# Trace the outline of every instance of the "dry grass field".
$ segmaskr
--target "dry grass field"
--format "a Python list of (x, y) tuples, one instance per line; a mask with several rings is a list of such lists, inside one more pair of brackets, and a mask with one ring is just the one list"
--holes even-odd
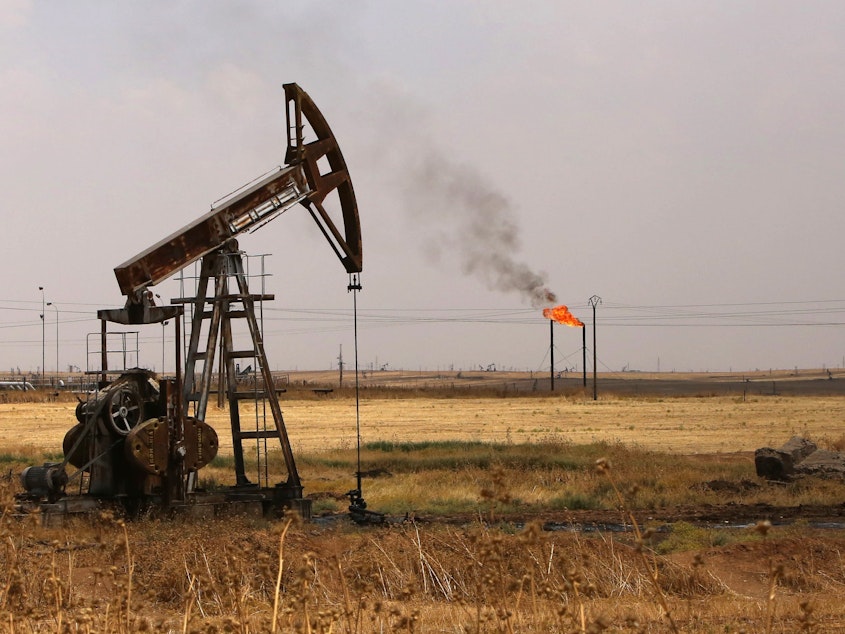
[[(551, 438), (564, 439), (579, 444), (598, 441), (619, 442), (656, 450), (686, 454), (750, 451), (762, 446), (779, 446), (795, 433), (819, 440), (840, 438), (845, 432), (845, 397), (756, 396), (745, 399), (733, 396), (703, 397), (600, 397), (535, 395), (517, 398), (495, 396), (450, 398), (396, 394), (389, 397), (368, 398), (365, 393), (359, 405), (362, 441), (480, 440), (486, 442), (534, 442)], [(320, 397), (304, 395), (283, 399), (282, 407), (292, 444), (299, 451), (345, 448), (356, 444), (356, 401), (347, 393), (338, 396), (333, 393)], [(27, 444), (37, 448), (60, 448), (65, 432), (74, 423), (75, 400), (41, 403), (0, 403), (0, 446)], [(227, 437), (228, 411), (209, 407), (208, 419), (220, 434), (222, 451), (231, 450), (231, 439)], [(255, 418), (254, 410), (244, 409), (244, 427)]]
[[(427, 386), (398, 376), (392, 385), (362, 385), (360, 408), (365, 496), (371, 507), (410, 519), (380, 527), (359, 527), (344, 519), (344, 493), (354, 485), (356, 406), (348, 387), (317, 394), (310, 387), (330, 385), (331, 376), (307, 376), (283, 398), (283, 411), (307, 493), (315, 498), (314, 522), (223, 517), (203, 522), (140, 520), (127, 523), (104, 515), (53, 529), (11, 514), (15, 478), (3, 478), (0, 571), (0, 632), (601, 632), (845, 632), (845, 533), (839, 525), (819, 525), (810, 509), (824, 507), (826, 521), (845, 513), (845, 483), (814, 479), (783, 485), (765, 485), (754, 474), (753, 451), (760, 446), (778, 446), (797, 433), (828, 447), (842, 447), (845, 400), (828, 381), (825, 394), (792, 396), (779, 384), (754, 391), (738, 383), (726, 394), (698, 383), (660, 395), (642, 386), (599, 395), (569, 387), (555, 395), (533, 388), (533, 377), (519, 390), (512, 376), (504, 384), (454, 388), (450, 384), (465, 377), (426, 377)], [(60, 399), (37, 402), (0, 402), (0, 458), (11, 476), (24, 464), (58, 456), (65, 431), (74, 423), (74, 401)], [(227, 412), (211, 408), (209, 420), (221, 436), (221, 457), (206, 476), (225, 483), (226, 454), (231, 453)], [(715, 510), (735, 509), (734, 519), (707, 520)], [(771, 509), (793, 509), (789, 516), (771, 516)], [(583, 518), (601, 518), (598, 531)]]

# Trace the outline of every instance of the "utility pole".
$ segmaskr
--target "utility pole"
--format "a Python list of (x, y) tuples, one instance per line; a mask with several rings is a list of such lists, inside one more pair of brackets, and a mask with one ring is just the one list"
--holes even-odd
[(45, 314), (46, 306), (44, 290), (44, 286), (39, 286), (38, 288), (42, 296), (42, 310), (40, 316), (42, 323), (42, 353), (41, 376), (41, 388), (43, 389), (45, 382), (45, 361), (46, 357), (45, 352), (46, 339), (45, 328)]
[(593, 295), (588, 301), (592, 308), (593, 316), (593, 400), (597, 400), (597, 363), (596, 340), (596, 306), (602, 302), (602, 299), (598, 295)]
[(56, 384), (58, 387), (59, 381), (59, 375), (60, 371), (59, 360), (59, 310), (57, 306), (54, 302), (47, 302), (46, 305), (49, 306), (53, 306), (56, 312)]
[(343, 369), (344, 365), (342, 351), (342, 344), (340, 344), (339, 356), (338, 357), (339, 379), (339, 388), (342, 388), (343, 373)]

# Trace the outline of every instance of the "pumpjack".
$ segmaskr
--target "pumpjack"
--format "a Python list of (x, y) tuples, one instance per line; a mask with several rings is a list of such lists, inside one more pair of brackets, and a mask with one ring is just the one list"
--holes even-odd
[[(269, 172), (213, 206), (208, 213), (113, 269), (126, 304), (121, 308), (97, 311), (101, 326), (97, 389), (76, 407), (76, 424), (69, 429), (63, 443), (64, 461), (29, 467), (21, 474), (25, 503), (40, 505), (43, 513), (63, 515), (116, 505), (128, 512), (186, 510), (199, 515), (215, 514), (224, 508), (268, 514), (290, 508), (309, 518), (311, 501), (305, 498), (279, 402), (278, 391), (267, 359), (256, 306), (274, 296), (250, 291), (244, 255), (236, 239), (263, 226), (297, 205), (308, 210), (351, 279), (362, 271), (362, 243), (357, 204), (349, 172), (335, 137), (315, 103), (297, 84), (285, 84), (287, 142), (285, 165)], [(175, 324), (175, 376), (168, 379), (141, 368), (113, 372), (109, 370), (108, 327), (110, 323), (124, 325)], [(199, 487), (197, 473), (218, 454), (218, 434), (204, 419), (215, 384), (219, 402), (228, 404), (234, 460), (234, 485), (208, 492)], [(172, 299), (169, 305), (157, 305), (151, 288), (198, 262), (194, 296)], [(265, 413), (269, 407), (273, 424), (265, 419), (249, 428), (241, 420), (240, 404), (251, 401)], [(283, 480), (273, 484), (267, 465), (268, 449), (278, 443), (284, 463)], [(247, 472), (244, 442), (255, 442), (257, 469), (254, 482)], [(256, 375), (247, 390), (243, 388), (237, 363), (248, 359)], [(246, 335), (236, 338), (232, 331), (245, 325)], [(181, 323), (190, 324), (190, 332), (183, 337)], [(183, 370), (182, 349), (186, 349)]]

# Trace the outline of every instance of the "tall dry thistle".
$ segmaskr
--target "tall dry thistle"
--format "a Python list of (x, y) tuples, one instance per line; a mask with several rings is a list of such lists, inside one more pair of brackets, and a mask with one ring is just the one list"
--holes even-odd
[[(768, 558), (768, 577), (769, 583), (768, 588), (766, 610), (766, 634), (771, 634), (773, 625), (776, 605), (776, 592), (778, 583), (783, 575), (784, 569), (782, 564), (775, 564), (771, 553)], [(757, 522), (753, 530), (759, 534), (765, 541), (772, 527), (770, 520), (763, 520)]]
[(610, 462), (605, 458), (599, 458), (596, 462), (596, 470), (608, 479), (620, 506), (630, 521), (635, 533), (636, 542), (635, 551), (653, 590), (654, 596), (661, 608), (672, 630), (676, 634), (680, 633), (674, 619), (666, 597), (660, 584), (659, 571), (656, 556), (653, 550), (647, 548), (647, 541), (652, 535), (652, 531), (648, 528), (644, 533), (640, 528), (635, 516), (626, 501), (612, 475)]

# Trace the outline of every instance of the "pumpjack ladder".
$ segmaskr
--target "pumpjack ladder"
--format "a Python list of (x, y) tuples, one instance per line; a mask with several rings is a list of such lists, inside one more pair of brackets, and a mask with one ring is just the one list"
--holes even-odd
[[(275, 299), (272, 295), (250, 293), (243, 258), (235, 240), (230, 240), (226, 245), (205, 255), (202, 260), (195, 297), (175, 299), (174, 303), (194, 304), (184, 377), (183, 398), (187, 412), (189, 404), (193, 403), (194, 417), (205, 420), (209, 397), (212, 392), (215, 354), (219, 346), (221, 356), (218, 377), (218, 394), (222, 397), (224, 390), (229, 407), (237, 488), (249, 489), (261, 485), (261, 444), (263, 440), (265, 471), (267, 440), (279, 439), (287, 471), (287, 481), (275, 485), (280, 497), (286, 499), (302, 498), (302, 489), (273, 379), (264, 349), (262, 332), (256, 316), (255, 303)], [(259, 425), (253, 430), (244, 430), (241, 425), (240, 403), (249, 399), (254, 400), (257, 413), (262, 401), (269, 405), (275, 426)], [(239, 390), (235, 363), (240, 359), (254, 359), (257, 375), (254, 390)], [(243, 445), (243, 440), (255, 440), (258, 450), (258, 483), (252, 483), (246, 475)], [(253, 349), (235, 349), (232, 320), (246, 320)], [(209, 321), (204, 351), (199, 349), (205, 320)], [(234, 279), (238, 292), (230, 292), (230, 278)], [(213, 279), (213, 294), (209, 296), (209, 286)], [(199, 364), (202, 372), (195, 384)]]

